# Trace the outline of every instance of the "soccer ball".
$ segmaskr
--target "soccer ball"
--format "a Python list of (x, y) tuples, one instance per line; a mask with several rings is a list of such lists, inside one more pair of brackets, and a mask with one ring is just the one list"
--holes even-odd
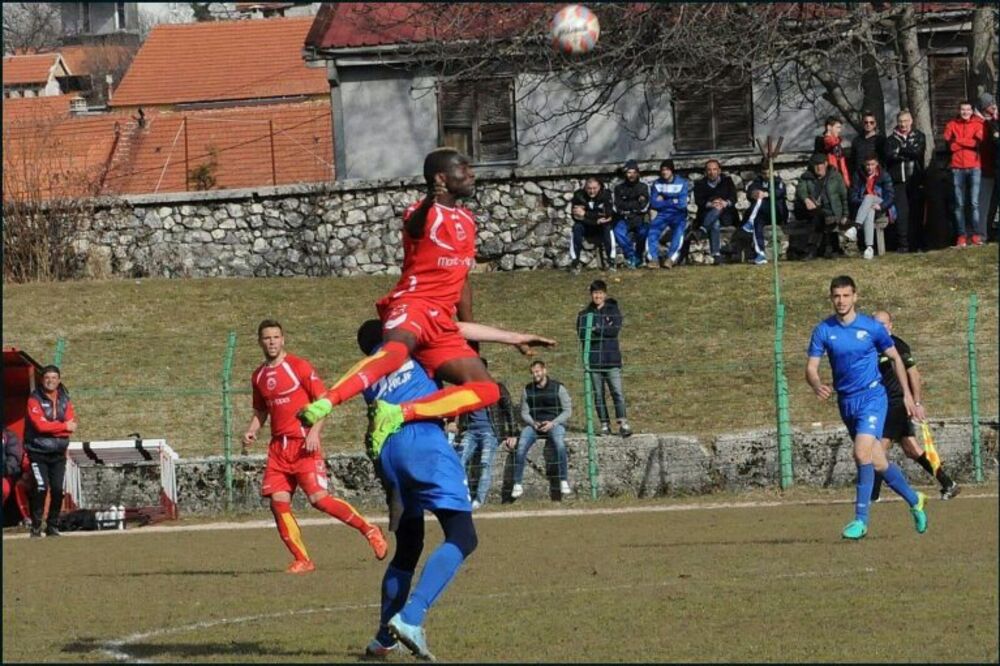
[(599, 22), (597, 16), (587, 8), (581, 5), (566, 5), (553, 18), (550, 26), (553, 48), (562, 52), (575, 55), (587, 53), (596, 45), (600, 32)]

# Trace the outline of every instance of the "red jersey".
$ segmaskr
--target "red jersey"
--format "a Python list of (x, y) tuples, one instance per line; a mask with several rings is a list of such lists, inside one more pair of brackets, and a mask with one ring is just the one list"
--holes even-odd
[[(383, 306), (394, 301), (415, 299), (427, 302), (441, 308), (449, 317), (454, 316), (468, 274), (475, 262), (476, 240), (476, 223), (473, 214), (468, 209), (434, 204), (428, 213), (423, 236), (419, 238), (411, 238), (405, 230), (403, 234), (404, 258), (401, 277), (393, 290), (377, 303)], [(419, 206), (419, 202), (410, 206), (404, 214), (404, 224)]]
[(270, 417), (272, 438), (278, 436), (304, 438), (307, 431), (296, 417), (297, 412), (311, 402), (323, 396), (326, 390), (322, 381), (308, 361), (287, 353), (281, 363), (274, 367), (269, 367), (266, 361), (252, 374), (253, 406), (256, 411), (266, 411)]

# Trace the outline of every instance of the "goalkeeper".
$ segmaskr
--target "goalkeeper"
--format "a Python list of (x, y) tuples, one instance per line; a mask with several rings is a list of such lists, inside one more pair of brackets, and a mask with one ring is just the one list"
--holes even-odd
[[(917, 463), (941, 485), (941, 498), (947, 501), (959, 494), (960, 488), (945, 471), (935, 451), (930, 446), (926, 452), (916, 438), (913, 422), (908, 418), (903, 400), (903, 392), (893, 368), (892, 360), (883, 354), (879, 355), (879, 368), (889, 401), (882, 441), (883, 447), (887, 452), (893, 442), (899, 442), (906, 456)], [(921, 402), (921, 377), (909, 346), (905, 341), (892, 334), (893, 324), (891, 314), (881, 309), (873, 314), (873, 318), (882, 323), (889, 333), (906, 369), (906, 378), (917, 409), (914, 415), (917, 421), (924, 421), (924, 412)], [(871, 498), (873, 502), (878, 501), (883, 478), (881, 474), (876, 472)]]

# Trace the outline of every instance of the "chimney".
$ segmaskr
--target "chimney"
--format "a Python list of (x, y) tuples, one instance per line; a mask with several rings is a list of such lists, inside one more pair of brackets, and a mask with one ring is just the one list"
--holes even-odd
[(108, 73), (105, 78), (105, 81), (107, 85), (106, 105), (110, 105), (112, 99), (113, 85), (114, 80), (112, 74)]
[(70, 101), (70, 113), (73, 115), (79, 115), (87, 112), (88, 108), (86, 100), (80, 96), (75, 96)]

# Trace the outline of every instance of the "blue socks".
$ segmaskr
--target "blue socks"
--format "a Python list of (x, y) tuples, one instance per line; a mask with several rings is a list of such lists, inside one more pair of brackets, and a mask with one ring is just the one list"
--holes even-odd
[(869, 519), (870, 501), (872, 489), (874, 482), (874, 467), (871, 463), (858, 466), (858, 478), (856, 492), (856, 508), (855, 519), (861, 521), (867, 526)]
[(380, 625), (376, 638), (383, 646), (389, 646), (397, 642), (388, 632), (387, 623), (403, 607), (409, 594), (414, 571), (406, 571), (396, 568), (390, 564), (387, 568), (382, 581)]
[(420, 579), (404, 608), (401, 615), (402, 619), (406, 624), (418, 626), (422, 624), (427, 611), (452, 580), (464, 560), (464, 556), (459, 547), (445, 540), (428, 558), (421, 573)]
[(916, 493), (909, 485), (899, 467), (891, 462), (888, 467), (882, 474), (886, 483), (895, 492), (899, 495), (912, 507), (918, 503), (918, 498)]

